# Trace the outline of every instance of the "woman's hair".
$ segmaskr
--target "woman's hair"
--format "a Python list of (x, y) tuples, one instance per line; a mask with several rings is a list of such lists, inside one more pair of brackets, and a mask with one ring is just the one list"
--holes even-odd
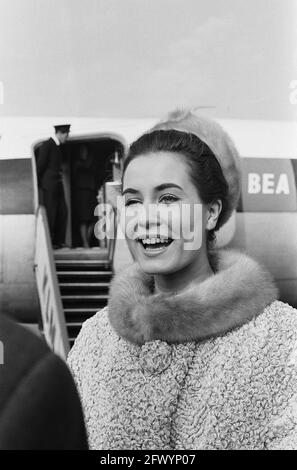
[(224, 222), (225, 216), (229, 209), (228, 204), (228, 185), (224, 176), (220, 165), (214, 154), (207, 145), (194, 134), (184, 132), (176, 130), (156, 130), (143, 135), (132, 144), (123, 163), (122, 182), (126, 170), (130, 162), (139, 156), (153, 152), (167, 151), (176, 153), (183, 157), (189, 171), (189, 177), (196, 188), (199, 196), (204, 204), (208, 204), (221, 199), (222, 208), (215, 228), (207, 232), (207, 248), (209, 256), (215, 241), (215, 233), (221, 226)]

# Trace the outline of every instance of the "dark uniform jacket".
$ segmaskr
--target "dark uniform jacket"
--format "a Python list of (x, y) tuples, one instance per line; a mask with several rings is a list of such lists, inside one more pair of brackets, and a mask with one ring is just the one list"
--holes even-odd
[(87, 443), (85, 429), (81, 407), (77, 392), (71, 375), (65, 363), (50, 351), (46, 344), (29, 331), (5, 317), (0, 315), (0, 439), (0, 450), (27, 449), (87, 449)]
[(39, 154), (37, 158), (37, 167), (38, 185), (41, 189), (48, 190), (54, 190), (58, 184), (62, 181), (61, 168), (62, 160), (62, 156), (61, 147), (56, 144), (54, 140), (50, 138), (42, 144), (39, 150)]

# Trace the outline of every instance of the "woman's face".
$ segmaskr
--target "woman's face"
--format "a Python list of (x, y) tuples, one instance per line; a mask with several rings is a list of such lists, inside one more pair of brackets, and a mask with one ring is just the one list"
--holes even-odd
[(125, 218), (123, 224), (128, 245), (130, 250), (144, 272), (151, 274), (167, 274), (176, 272), (191, 263), (201, 249), (205, 249), (205, 232), (207, 220), (207, 209), (202, 203), (197, 191), (189, 176), (189, 169), (182, 155), (171, 152), (162, 151), (138, 156), (129, 163), (124, 175), (123, 184), (124, 214)]

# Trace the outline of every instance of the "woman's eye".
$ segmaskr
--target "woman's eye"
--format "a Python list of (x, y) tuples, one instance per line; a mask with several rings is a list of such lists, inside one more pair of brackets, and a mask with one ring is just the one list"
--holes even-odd
[(170, 203), (178, 201), (179, 199), (178, 197), (171, 195), (165, 195), (160, 198), (160, 202)]
[(127, 200), (125, 203), (125, 205), (126, 207), (131, 205), (134, 204), (140, 203), (140, 201), (135, 199), (129, 199), (131, 200)]

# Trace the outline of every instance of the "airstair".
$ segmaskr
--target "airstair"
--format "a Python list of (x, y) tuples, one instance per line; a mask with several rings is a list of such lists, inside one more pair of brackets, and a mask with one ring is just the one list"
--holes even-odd
[[(51, 349), (65, 359), (77, 336), (83, 323), (101, 309), (108, 304), (109, 288), (114, 269), (114, 258), (117, 235), (116, 210), (110, 210), (103, 214), (108, 222), (102, 237), (98, 237), (98, 245), (89, 249), (83, 248), (65, 248), (53, 251), (49, 230), (46, 212), (44, 206), (39, 206), (36, 213), (36, 236), (34, 262), (34, 269), (40, 308), (40, 330)], [(106, 195), (108, 191), (105, 188), (100, 199), (111, 201), (112, 192), (114, 200), (118, 194), (118, 183), (113, 182), (104, 184), (109, 189), (108, 198)], [(124, 254), (127, 250), (121, 250)], [(111, 207), (116, 207), (113, 203)]]
[(41, 333), (52, 350), (65, 359), (77, 336), (83, 323), (108, 303), (109, 287), (113, 273), (113, 257), (115, 245), (115, 239), (108, 240), (107, 247), (99, 246), (88, 249), (82, 248), (65, 248), (57, 250), (52, 249), (46, 213), (44, 207), (40, 206), (37, 211), (36, 240), (34, 263), (34, 268), (40, 307), (40, 325)]
[(107, 305), (109, 287), (112, 275), (111, 265), (108, 261), (108, 254), (106, 249), (102, 248), (97, 248), (93, 249), (68, 249), (56, 250), (54, 254), (56, 270), (64, 313), (69, 341), (71, 347), (81, 328), (83, 322), (92, 316), (99, 310)]

